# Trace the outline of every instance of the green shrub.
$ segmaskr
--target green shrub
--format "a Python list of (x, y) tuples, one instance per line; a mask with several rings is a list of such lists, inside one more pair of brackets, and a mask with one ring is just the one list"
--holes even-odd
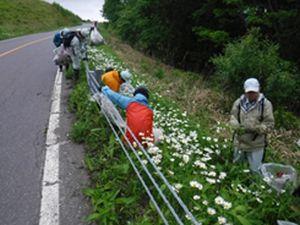
[(226, 90), (231, 92), (235, 97), (239, 95), (243, 92), (243, 82), (250, 77), (255, 77), (260, 81), (262, 90), (272, 102), (275, 108), (281, 106), (294, 112), (299, 111), (300, 105), (299, 95), (300, 97), (299, 80), (297, 77), (299, 74), (295, 67), (291, 63), (280, 58), (278, 51), (279, 47), (271, 42), (262, 39), (258, 29), (254, 29), (247, 35), (240, 40), (229, 44), (225, 47), (224, 55), (220, 55), (211, 59), (216, 68), (215, 76), (219, 84)]
[(289, 130), (290, 129), (296, 129), (300, 127), (300, 123), (298, 118), (291, 113), (290, 112), (286, 112), (284, 109), (280, 108), (274, 112), (274, 115), (276, 123), (276, 127), (280, 128), (284, 128)]

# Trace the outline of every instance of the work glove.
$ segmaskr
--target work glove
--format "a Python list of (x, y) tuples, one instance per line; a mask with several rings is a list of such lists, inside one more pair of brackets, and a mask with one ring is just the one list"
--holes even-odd
[(107, 86), (103, 86), (101, 89), (101, 92), (104, 92), (109, 89)]
[(263, 134), (266, 133), (268, 129), (266, 125), (264, 124), (255, 124), (257, 125), (253, 125), (251, 128), (252, 131), (259, 134)]
[(252, 120), (254, 121), (247, 121), (247, 123), (244, 123), (244, 125), (245, 129), (249, 132), (256, 133), (260, 134), (268, 132), (267, 131), (267, 126), (264, 124), (256, 120)]

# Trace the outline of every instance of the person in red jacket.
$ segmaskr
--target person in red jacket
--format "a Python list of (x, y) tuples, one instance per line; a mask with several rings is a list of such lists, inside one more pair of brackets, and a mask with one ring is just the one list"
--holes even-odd
[(110, 100), (121, 108), (126, 110), (126, 136), (133, 145), (135, 141), (128, 129), (129, 128), (140, 143), (147, 147), (147, 143), (153, 143), (154, 139), (153, 136), (153, 113), (152, 109), (148, 105), (149, 92), (145, 87), (141, 86), (137, 88), (134, 93), (134, 97), (130, 97), (124, 96), (116, 92), (112, 91), (109, 87), (106, 86), (102, 88), (102, 93), (107, 96)]

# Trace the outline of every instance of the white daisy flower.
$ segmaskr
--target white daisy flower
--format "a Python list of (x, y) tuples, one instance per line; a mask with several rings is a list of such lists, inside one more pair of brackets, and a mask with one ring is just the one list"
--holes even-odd
[(219, 218), (218, 216), (218, 223), (221, 224), (225, 224), (227, 221), (225, 217), (220, 216)]
[(208, 201), (205, 200), (201, 203), (207, 206), (208, 205)]
[(209, 207), (207, 210), (207, 213), (210, 215), (215, 215), (216, 214), (216, 210), (212, 208)]
[(199, 200), (200, 198), (200, 196), (198, 195), (194, 195), (193, 198), (195, 200)]
[(215, 203), (218, 205), (223, 205), (225, 201), (224, 200), (221, 196), (219, 196), (215, 198)]
[(224, 202), (223, 205), (223, 206), (225, 210), (229, 210), (232, 206), (232, 203), (228, 202)]

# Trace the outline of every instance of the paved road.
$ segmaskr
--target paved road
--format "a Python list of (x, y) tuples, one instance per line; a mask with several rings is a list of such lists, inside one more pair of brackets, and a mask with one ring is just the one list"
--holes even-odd
[[(52, 42), (53, 32), (26, 36), (3, 41), (0, 41), (0, 225), (34, 225), (39, 224), (39, 219), (41, 196), (41, 183), (45, 154), (45, 135), (47, 128), (49, 117), (52, 91), (57, 68), (53, 65), (52, 61), (53, 55), (52, 51), (54, 46)], [(62, 148), (63, 156), (60, 161), (68, 164), (68, 158), (72, 159), (71, 165), (76, 165), (80, 171), (78, 176), (72, 177), (74, 173), (75, 169), (69, 165), (63, 165), (60, 176), (62, 184), (60, 188), (62, 193), (76, 192), (74, 201), (74, 196), (60, 196), (61, 204), (69, 215), (80, 217), (87, 214), (87, 210), (78, 209), (77, 205), (85, 205), (83, 197), (79, 190), (88, 183), (88, 178), (85, 172), (82, 172), (83, 167), (82, 163), (83, 151), (82, 147), (78, 146), (74, 148), (69, 144), (68, 149), (75, 149), (77, 153), (74, 156), (73, 152)], [(64, 140), (69, 128), (71, 115), (68, 115), (69, 120), (64, 122), (61, 131), (61, 139)], [(60, 223), (64, 225), (79, 224), (65, 215), (60, 219), (69, 222)], [(71, 202), (69, 198), (73, 199), (71, 208), (69, 211), (67, 202)], [(80, 185), (76, 185), (76, 180), (81, 180)], [(68, 180), (72, 180), (72, 186), (68, 185)], [(75, 190), (68, 189), (76, 186)], [(63, 113), (66, 117), (67, 112)], [(68, 175), (68, 179), (64, 179)]]

